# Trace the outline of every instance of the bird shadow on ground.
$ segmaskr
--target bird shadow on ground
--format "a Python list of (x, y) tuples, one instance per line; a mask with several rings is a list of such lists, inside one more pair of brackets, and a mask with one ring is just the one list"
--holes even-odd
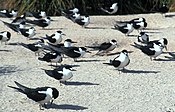
[(10, 45), (15, 46), (19, 45), (17, 42), (15, 43), (9, 43), (6, 45)]
[[(108, 53), (107, 56), (116, 55), (122, 53), (120, 52), (117, 52), (113, 53)], [(133, 53), (135, 51), (128, 51), (128, 53)]]
[(46, 28), (42, 29), (42, 28), (39, 30), (53, 30), (64, 29), (62, 28)]
[(103, 60), (99, 60), (93, 59), (95, 60), (78, 60), (74, 62), (96, 62), (105, 61)]
[(165, 17), (174, 17), (175, 15), (175, 14), (168, 14), (170, 15), (165, 15)]
[(167, 59), (160, 59), (160, 58), (158, 59), (154, 59), (154, 61), (161, 61), (165, 62), (168, 61), (166, 62), (171, 61), (175, 61), (175, 58), (167, 56), (164, 57)]
[(56, 67), (54, 68), (60, 69), (64, 67), (65, 66), (71, 66), (72, 68), (75, 67), (80, 67), (80, 65), (70, 65), (66, 64), (62, 65), (56, 65), (58, 66), (54, 65), (50, 65), (52, 64), (48, 65), (49, 66)]
[(1, 51), (4, 52), (12, 52), (12, 50), (0, 50), (1, 53)]
[(65, 85), (74, 86), (82, 86), (83, 85), (87, 86), (90, 85), (88, 86), (93, 85), (100, 85), (96, 83), (86, 82), (77, 82), (79, 81), (74, 82), (68, 81), (70, 82), (61, 82)]
[(161, 28), (147, 28), (144, 30), (159, 30), (163, 28)]
[(128, 38), (133, 37), (137, 37), (139, 35), (127, 35), (127, 37), (130, 37)]
[(152, 33), (156, 34), (157, 33), (162, 33), (160, 32), (156, 31), (158, 32), (152, 31), (143, 31), (146, 33)]
[(42, 38), (36, 38), (38, 37), (34, 38), (29, 38), (29, 40), (40, 40)]
[(48, 105), (47, 108), (48, 109), (52, 108), (50, 109), (56, 109), (69, 110), (84, 110), (89, 108), (86, 107), (77, 105), (65, 104), (58, 105), (53, 103), (52, 105)]
[(144, 73), (156, 73), (154, 74), (161, 72), (159, 71), (154, 71), (146, 70), (148, 71), (142, 70), (134, 70), (124, 69), (126, 70), (122, 70), (121, 72), (126, 73), (139, 73), (137, 74)]
[(105, 29), (107, 28), (101, 27), (86, 27), (86, 29)]
[(10, 75), (10, 74), (18, 71), (22, 71), (18, 69), (18, 67), (11, 65), (8, 66), (6, 66), (0, 67), (0, 76), (6, 75)]

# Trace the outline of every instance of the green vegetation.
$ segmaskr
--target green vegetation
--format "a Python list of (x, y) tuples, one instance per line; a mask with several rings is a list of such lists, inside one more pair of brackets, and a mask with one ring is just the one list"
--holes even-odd
[(104, 5), (110, 5), (115, 2), (117, 2), (119, 5), (119, 9), (118, 14), (124, 14), (143, 13), (156, 12), (160, 6), (164, 3), (168, 3), (166, 4), (170, 7), (170, 11), (175, 11), (175, 0), (7, 0), (0, 0), (1, 2), (1, 8), (14, 9), (18, 9), (20, 12), (20, 14), (26, 11), (35, 11), (42, 10), (46, 11), (48, 15), (60, 15), (61, 9), (66, 9), (74, 7), (78, 7), (81, 11), (81, 13), (86, 14), (86, 13), (91, 14), (99, 15), (100, 14), (105, 14), (100, 11), (99, 8), (100, 7)]

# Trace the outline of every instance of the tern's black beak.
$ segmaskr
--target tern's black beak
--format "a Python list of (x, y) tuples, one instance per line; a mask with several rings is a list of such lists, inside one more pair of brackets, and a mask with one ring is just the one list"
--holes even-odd
[(166, 51), (168, 51), (167, 46), (164, 46)]
[(86, 51), (86, 53), (92, 53), (90, 51)]
[(70, 42), (72, 43), (76, 43), (78, 42), (72, 41)]
[(50, 21), (55, 21), (52, 19), (50, 19)]
[(66, 36), (66, 34), (62, 33), (62, 35)]
[(77, 71), (75, 69), (71, 69), (71, 71)]

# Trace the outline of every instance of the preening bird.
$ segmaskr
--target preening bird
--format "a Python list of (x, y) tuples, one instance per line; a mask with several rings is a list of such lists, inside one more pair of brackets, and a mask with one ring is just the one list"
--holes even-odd
[(145, 44), (147, 44), (149, 41), (149, 35), (144, 32), (140, 32), (140, 33), (137, 38), (138, 40), (138, 42)]
[(111, 7), (104, 7), (106, 8), (101, 7), (101, 10), (109, 14), (115, 14), (118, 10), (118, 3), (113, 3)]

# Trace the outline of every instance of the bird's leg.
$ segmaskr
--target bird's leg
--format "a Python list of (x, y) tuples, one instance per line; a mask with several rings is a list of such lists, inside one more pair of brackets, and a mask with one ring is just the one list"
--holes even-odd
[(41, 104), (39, 104), (40, 111), (41, 110), (45, 110), (43, 109)]
[(151, 62), (152, 61), (152, 57), (150, 57)]
[(52, 105), (53, 104), (53, 100), (51, 100), (50, 105)]
[(77, 62), (77, 58), (74, 58), (74, 62)]
[(44, 107), (47, 108), (47, 106), (44, 102)]
[(60, 80), (60, 86), (62, 86), (62, 82)]

